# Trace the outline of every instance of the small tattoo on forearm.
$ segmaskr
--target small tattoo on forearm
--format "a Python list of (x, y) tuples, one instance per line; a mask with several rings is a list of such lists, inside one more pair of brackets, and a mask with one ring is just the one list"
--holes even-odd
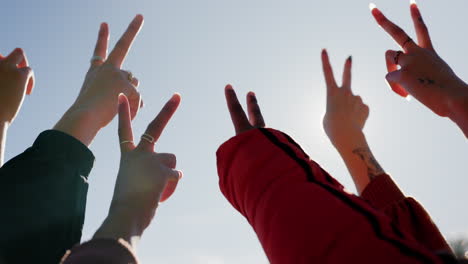
[(376, 178), (378, 176), (384, 173), (384, 171), (373, 155), (368, 147), (364, 147), (366, 148), (358, 148), (352, 151), (352, 153), (358, 155), (361, 160), (366, 164), (369, 179), (372, 180)]

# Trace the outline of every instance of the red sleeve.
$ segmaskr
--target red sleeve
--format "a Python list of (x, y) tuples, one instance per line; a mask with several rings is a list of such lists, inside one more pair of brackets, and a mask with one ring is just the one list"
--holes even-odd
[(345, 192), (340, 184), (308, 157), (296, 143), (286, 135), (278, 131), (269, 129), (257, 129), (240, 134), (223, 144), (217, 152), (217, 160), (220, 189), (227, 199), (248, 221), (253, 228), (265, 252), (271, 263), (429, 263), (441, 263), (438, 257), (423, 246), (413, 241), (407, 241), (394, 230), (388, 217), (373, 208), (361, 198)]
[(62, 259), (61, 264), (98, 264), (102, 263), (115, 264), (139, 264), (138, 260), (131, 247), (128, 243), (121, 239), (117, 240), (111, 239), (93, 239), (68, 251)]
[(451, 249), (435, 224), (429, 215), (425, 210), (415, 199), (406, 197), (401, 191), (389, 175), (383, 174), (372, 181), (363, 192), (361, 196), (373, 207), (383, 212), (390, 217), (394, 225), (400, 230), (405, 231), (404, 234), (409, 235), (422, 243), (431, 251), (441, 253), (445, 252), (452, 254)]

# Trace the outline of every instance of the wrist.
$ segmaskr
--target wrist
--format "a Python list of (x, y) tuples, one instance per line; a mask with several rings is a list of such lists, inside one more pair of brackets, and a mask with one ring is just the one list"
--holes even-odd
[(96, 115), (91, 111), (87, 109), (82, 109), (72, 106), (62, 117), (54, 127), (54, 129), (68, 134), (74, 137), (80, 141), (87, 146), (89, 146), (94, 138), (102, 127), (96, 118)]
[(461, 81), (459, 82), (463, 83), (459, 85), (459, 93), (451, 97), (448, 101), (449, 109), (449, 113), (448, 117), (462, 130), (468, 139), (468, 86)]
[(117, 240), (122, 238), (134, 247), (142, 235), (144, 230), (144, 227), (141, 223), (138, 218), (129, 211), (125, 210), (111, 210), (101, 226), (96, 232), (93, 238), (108, 238)]
[(342, 135), (338, 137), (334, 137), (332, 141), (332, 143), (339, 153), (344, 153), (351, 152), (355, 149), (360, 147), (367, 146), (367, 142), (364, 133), (360, 130), (356, 130), (352, 131), (347, 131), (347, 133), (341, 133)]

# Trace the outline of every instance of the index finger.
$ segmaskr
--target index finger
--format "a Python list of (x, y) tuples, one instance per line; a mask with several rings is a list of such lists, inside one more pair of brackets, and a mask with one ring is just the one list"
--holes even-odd
[(179, 105), (181, 100), (181, 96), (176, 93), (171, 98), (164, 106), (157, 116), (155, 118), (148, 126), (144, 135), (139, 143), (138, 147), (145, 149), (149, 151), (153, 151), (154, 143), (158, 140), (162, 133), (164, 129), (173, 115), (176, 111)]
[(326, 50), (324, 48), (322, 51), (322, 65), (328, 93), (329, 94), (335, 89), (337, 89), (337, 85), (334, 77), (333, 70), (330, 64), (328, 54)]
[(408, 36), (404, 30), (403, 30), (398, 26), (386, 18), (381, 11), (377, 8), (373, 6), (371, 7), (371, 11), (376, 21), (405, 51), (407, 51), (416, 45), (412, 39)]
[(244, 111), (242, 107), (239, 102), (235, 92), (231, 85), (227, 85), (225, 88), (225, 95), (229, 112), (235, 129), (236, 134), (239, 134), (245, 131), (252, 129), (252, 125), (250, 124)]
[(137, 15), (129, 25), (127, 29), (119, 40), (110, 54), (108, 58), (107, 62), (119, 68), (121, 67), (130, 48), (141, 27), (143, 23), (143, 15)]

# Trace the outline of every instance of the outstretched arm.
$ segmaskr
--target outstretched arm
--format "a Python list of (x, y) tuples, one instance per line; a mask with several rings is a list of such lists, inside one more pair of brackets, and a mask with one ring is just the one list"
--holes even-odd
[(7, 133), (9, 127), (16, 117), (20, 109), (25, 96), (31, 94), (34, 84), (34, 75), (32, 70), (29, 66), (26, 55), (22, 49), (18, 48), (5, 58), (0, 53), (0, 88), (1, 92), (0, 101), (0, 168), (3, 164)]
[(351, 74), (352, 60), (350, 56), (346, 61), (344, 66), (343, 81), (341, 87), (338, 86), (335, 80), (327, 51), (323, 49), (322, 54), (322, 61), (327, 89), (327, 100), (326, 113), (323, 120), (323, 125), (326, 133), (330, 140), (341, 156), (347, 167), (352, 177), (358, 191), (358, 193), (362, 193), (369, 183), (378, 176), (385, 173), (373, 154), (367, 142), (363, 129), (369, 114), (369, 107), (364, 104), (360, 96), (353, 95), (351, 88)]
[(133, 132), (131, 126), (129, 104), (125, 96), (119, 96), (119, 137), (121, 149), (121, 162), (111, 206), (109, 211), (109, 215), (95, 234), (92, 240), (70, 250), (63, 259), (61, 263), (138, 263), (135, 251), (136, 244), (155, 214), (159, 202), (163, 202), (172, 195), (183, 173), (176, 170), (176, 156), (168, 153), (154, 153), (154, 145), (158, 140), (164, 128), (176, 110), (180, 102), (180, 96), (176, 93), (166, 104), (159, 114), (150, 124), (138, 145), (133, 144)]
[(342, 87), (338, 87), (334, 78), (327, 52), (323, 50), (322, 55), (323, 68), (327, 85), (327, 110), (323, 122), (326, 133), (344, 161), (362, 198), (375, 208), (387, 215), (399, 230), (408, 234), (410, 239), (415, 239), (434, 252), (444, 253), (450, 255), (450, 250), (444, 238), (423, 207), (414, 199), (405, 197), (399, 188), (381, 167), (372, 153), (366, 139), (363, 129), (369, 113), (369, 109), (362, 101), (360, 97), (352, 94), (351, 87), (351, 58), (345, 62)]

